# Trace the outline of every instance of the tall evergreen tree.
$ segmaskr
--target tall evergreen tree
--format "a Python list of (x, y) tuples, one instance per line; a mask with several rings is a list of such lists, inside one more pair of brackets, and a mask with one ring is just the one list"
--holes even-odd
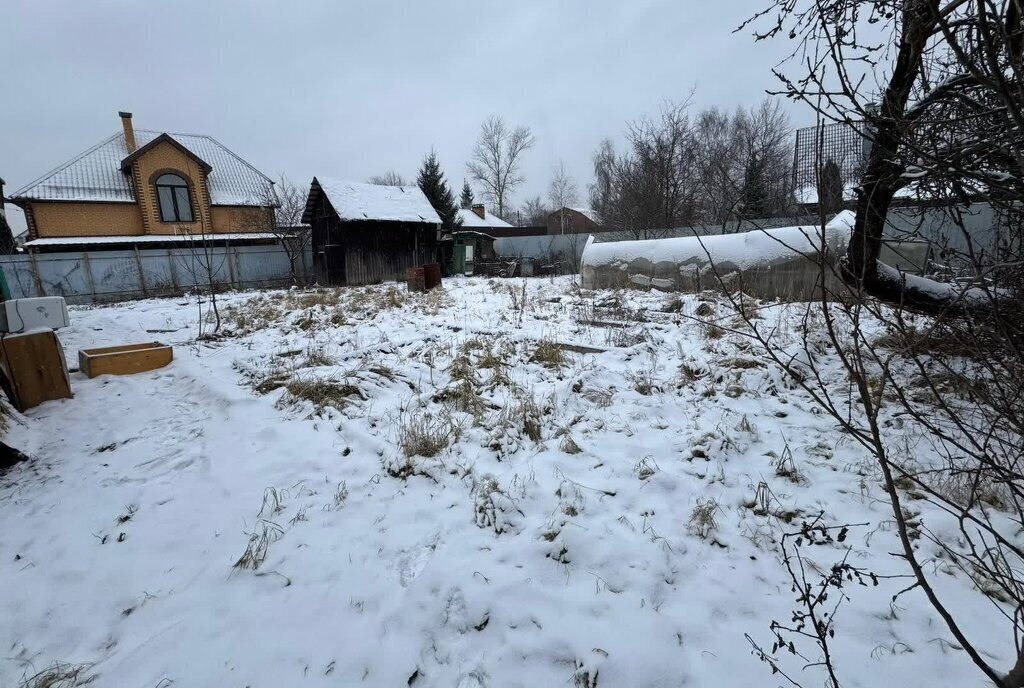
[(474, 201), (473, 193), (467, 181), (464, 180), (464, 183), (461, 194), (460, 203), (461, 208), (468, 209), (473, 205)]
[(417, 177), (417, 183), (441, 218), (443, 229), (452, 229), (460, 225), (461, 221), (455, 201), (455, 197), (447, 185), (437, 159), (435, 151), (431, 150), (424, 160)]
[(768, 216), (771, 212), (770, 206), (766, 162), (755, 153), (751, 156), (746, 165), (744, 177), (744, 184), (742, 196), (742, 207), (744, 214), (747, 218), (763, 218)]
[(13, 235), (13, 233), (4, 215), (0, 215), (0, 254), (5, 255), (15, 253), (16, 244)]

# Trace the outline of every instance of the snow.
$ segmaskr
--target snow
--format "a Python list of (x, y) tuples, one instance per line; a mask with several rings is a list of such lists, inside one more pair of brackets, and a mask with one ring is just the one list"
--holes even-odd
[[(879, 478), (862, 450), (775, 367), (730, 365), (729, 360), (759, 357), (740, 334), (709, 340), (692, 321), (700, 297), (683, 294), (679, 313), (664, 313), (665, 296), (642, 292), (575, 294), (569, 278), (506, 281), (446, 279), (444, 292), (410, 296), (391, 285), (337, 291), (322, 299), (299, 292), (223, 295), (217, 300), (236, 336), (198, 342), (195, 298), (158, 299), (72, 310), (72, 326), (59, 334), (71, 361), (78, 349), (158, 339), (174, 346), (174, 361), (163, 369), (126, 377), (71, 375), (74, 395), (10, 417), (6, 439), (35, 457), (0, 475), (0, 684), (7, 687), (56, 662), (87, 663), (86, 674), (104, 686), (563, 686), (599, 673), (600, 686), (781, 686), (751, 652), (744, 633), (770, 648), (772, 619), (789, 620), (795, 597), (778, 558), (777, 537), (797, 526), (743, 507), (763, 480), (781, 508), (868, 526), (852, 529), (846, 543), (808, 547), (802, 554), (825, 569), (852, 547), (852, 561), (881, 575), (906, 575)], [(909, 581), (883, 578), (877, 588), (852, 586), (837, 616), (832, 649), (845, 687), (985, 684), (916, 589), (890, 601)], [(966, 633), (1001, 666), (1012, 665), (1012, 635), (996, 607), (949, 563), (933, 560), (938, 592), (960, 617)], [(287, 402), (284, 389), (255, 393), (252, 382), (293, 365), (299, 377), (355, 381), (361, 391), (339, 410)], [(393, 477), (403, 462), (397, 428), (426, 413), (460, 428), (450, 447), (433, 458), (413, 458), (414, 475)], [(477, 419), (445, 403), (459, 361), (468, 359), (482, 403)], [(804, 306), (765, 305), (762, 321), (797, 349)], [(589, 346), (598, 353), (569, 353), (562, 368), (547, 368), (532, 358), (541, 339)], [(955, 542), (957, 526), (926, 501), (907, 502), (924, 528)], [(255, 571), (233, 568), (253, 533), (270, 532), (266, 561)], [(717, 499), (716, 525), (704, 540), (687, 526), (698, 499)], [(602, 306), (645, 315), (618, 329), (588, 325), (587, 314)], [(840, 363), (822, 359), (824, 380), (842, 401), (849, 381)], [(804, 479), (797, 483), (775, 474), (771, 459), (788, 447)], [(537, 404), (538, 441), (512, 420), (527, 398)], [(797, 657), (786, 668), (809, 685), (824, 684), (820, 671)], [(481, 365), (484, 346), (508, 363), (498, 371)], [(928, 461), (929, 443), (909, 441), (901, 450)], [(690, 382), (677, 372), (683, 364), (709, 372)], [(922, 538), (919, 556), (933, 558), (937, 548)], [(335, 360), (302, 362), (319, 350)], [(566, 452), (566, 436), (581, 450)]]
[(26, 242), (25, 247), (61, 246), (66, 245), (98, 245), (107, 244), (189, 242), (198, 240), (223, 241), (250, 240), (274, 240), (279, 238), (276, 234), (269, 232), (242, 232), (240, 233), (212, 233), (204, 235), (179, 234), (169, 235), (127, 235), (105, 236), (67, 237), (44, 237)]
[(319, 176), (315, 178), (341, 220), (364, 220), (406, 222), (423, 222), (440, 225), (441, 220), (427, 198), (417, 186), (387, 186), (338, 180)]
[(822, 241), (831, 246), (838, 242), (846, 243), (855, 218), (852, 211), (843, 211), (835, 216), (824, 228), (812, 225), (748, 231), (743, 233), (615, 242), (588, 242), (582, 257), (582, 265), (592, 267), (630, 262), (641, 258), (654, 263), (665, 262), (678, 263), (683, 270), (688, 264), (712, 264), (743, 270), (802, 255), (814, 255), (822, 249)]
[(511, 228), (512, 225), (502, 220), (485, 209), (483, 219), (471, 209), (460, 208), (458, 211), (459, 216), (462, 220), (462, 227), (469, 229), (498, 227), (503, 228)]

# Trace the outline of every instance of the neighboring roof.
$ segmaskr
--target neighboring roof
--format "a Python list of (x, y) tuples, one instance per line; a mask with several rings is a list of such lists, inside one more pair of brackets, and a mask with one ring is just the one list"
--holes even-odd
[(463, 229), (459, 228), (452, 231), (452, 235), (472, 235), (482, 237), (488, 239), (494, 240), (495, 237), (480, 231), (469, 229)]
[[(570, 207), (566, 206), (564, 209), (574, 211), (583, 215), (596, 224), (601, 224), (601, 219), (599, 214), (594, 209), (587, 207)], [(562, 210), (558, 209), (549, 214), (549, 217), (556, 215)]]
[(315, 177), (311, 189), (302, 223), (311, 223), (312, 206), (318, 193), (324, 194), (341, 221), (375, 221), (441, 224), (441, 219), (424, 194), (417, 186), (386, 186), (338, 180), (324, 177)]
[(491, 228), (495, 227), (510, 228), (513, 226), (484, 209), (484, 218), (480, 218), (472, 209), (460, 208), (458, 211), (459, 216), (462, 220), (462, 227), (469, 228)]
[(25, 247), (35, 247), (73, 245), (118, 244), (152, 244), (190, 242), (205, 239), (209, 241), (269, 240), (279, 238), (276, 234), (268, 232), (243, 232), (241, 233), (211, 233), (204, 236), (183, 234), (171, 235), (130, 235), (108, 236), (72, 237), (48, 237), (36, 239), (26, 242)]
[[(135, 202), (129, 175), (120, 170), (122, 162), (129, 154), (122, 131), (114, 135), (10, 195), (11, 199), (102, 202)], [(272, 184), (271, 180), (210, 136), (183, 134), (166, 134), (155, 131), (136, 129), (135, 135), (139, 150), (163, 136), (171, 138), (212, 168), (207, 179), (212, 205), (259, 206)]]

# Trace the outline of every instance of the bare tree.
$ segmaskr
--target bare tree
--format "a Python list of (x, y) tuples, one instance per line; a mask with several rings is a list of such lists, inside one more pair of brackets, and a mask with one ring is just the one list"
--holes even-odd
[(371, 176), (367, 181), (370, 184), (386, 186), (407, 186), (412, 185), (401, 175), (394, 171), (388, 171), (383, 174)]
[(550, 206), (560, 213), (561, 234), (565, 232), (566, 225), (564, 212), (566, 207), (570, 207), (576, 204), (578, 199), (578, 189), (576, 181), (568, 172), (562, 160), (553, 171), (553, 177), (549, 184), (548, 199)]
[[(293, 185), (282, 173), (274, 186), (267, 186), (256, 201), (256, 205), (247, 212), (245, 218), (246, 231), (273, 234), (287, 257), (289, 265), (289, 280), (295, 286), (307, 278), (307, 268), (304, 261), (305, 252), (311, 241), (311, 232), (309, 227), (303, 226), (302, 221), (306, 203), (306, 192)], [(301, 279), (296, 266), (301, 266), (302, 272)]]
[(491, 116), (483, 124), (467, 165), (467, 170), (471, 178), (482, 187), (485, 198), (496, 205), (496, 214), (500, 217), (504, 217), (509, 197), (524, 181), (520, 168), (522, 154), (534, 145), (535, 140), (528, 127), (520, 126), (511, 130), (500, 116)]
[(527, 200), (524, 204), (520, 213), (523, 223), (528, 226), (541, 226), (546, 225), (547, 218), (551, 211), (550, 209), (539, 196)]
[[(919, 590), (965, 655), (987, 679), (1004, 688), (1024, 687), (1024, 550), (1019, 537), (1024, 524), (1024, 474), (1021, 451), (1024, 426), (1024, 330), (1021, 325), (1024, 255), (1011, 243), (1009, 256), (996, 263), (982, 256), (963, 221), (957, 223), (973, 273), (965, 286), (906, 275), (879, 262), (884, 229), (894, 200), (900, 195), (927, 202), (932, 213), (944, 212), (955, 220), (969, 202), (986, 201), (1006, 218), (1019, 217), (1024, 194), (1024, 98), (1022, 5), (1019, 0), (777, 0), (754, 19), (759, 40), (779, 35), (798, 40), (800, 60), (776, 70), (788, 96), (814, 108), (820, 119), (859, 127), (871, 145), (856, 190), (855, 221), (848, 247), (834, 271), (829, 260), (820, 260), (822, 284), (833, 284), (808, 311), (819, 323), (804, 334), (805, 359), (798, 366), (772, 331), (746, 320), (767, 353), (875, 459), (912, 585), (895, 596)], [(962, 609), (951, 606), (935, 582), (939, 576), (914, 539), (925, 537), (942, 558), (989, 595), (1016, 649), (1016, 657), (999, 668), (991, 648), (980, 647), (970, 635)], [(957, 537), (940, 537), (927, 528), (912, 525), (906, 500), (925, 500), (947, 515)], [(816, 358), (825, 350), (840, 359), (849, 380), (848, 397), (825, 381)], [(896, 449), (893, 435), (900, 426), (926, 440), (928, 461)], [(887, 334), (880, 337), (862, 324), (867, 318), (883, 324)], [(829, 674), (836, 684), (834, 668), (826, 657)], [(875, 94), (866, 85), (879, 84)]]

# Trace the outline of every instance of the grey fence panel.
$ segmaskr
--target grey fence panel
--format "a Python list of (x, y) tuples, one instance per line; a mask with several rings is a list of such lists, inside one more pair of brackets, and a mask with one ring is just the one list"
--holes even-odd
[(20, 255), (16, 256), (3, 256), (9, 261), (3, 264), (4, 273), (13, 297), (18, 298), (34, 297), (40, 295), (36, 285), (36, 278), (29, 257)]
[(578, 268), (579, 259), (590, 235), (586, 234), (566, 234), (562, 235), (546, 235), (496, 238), (494, 245), (495, 253), (500, 256), (511, 258), (538, 258), (561, 255), (563, 259), (572, 263), (574, 270)]
[[(288, 255), (281, 246), (275, 245), (213, 247), (208, 249), (153, 249), (26, 254), (0, 256), (0, 264), (13, 298), (60, 295), (70, 303), (95, 303), (178, 294), (199, 288), (208, 288), (211, 281), (220, 289), (242, 289), (291, 285), (291, 274)], [(309, 283), (312, 270), (312, 254), (308, 247), (295, 261), (295, 273), (299, 283)]]

